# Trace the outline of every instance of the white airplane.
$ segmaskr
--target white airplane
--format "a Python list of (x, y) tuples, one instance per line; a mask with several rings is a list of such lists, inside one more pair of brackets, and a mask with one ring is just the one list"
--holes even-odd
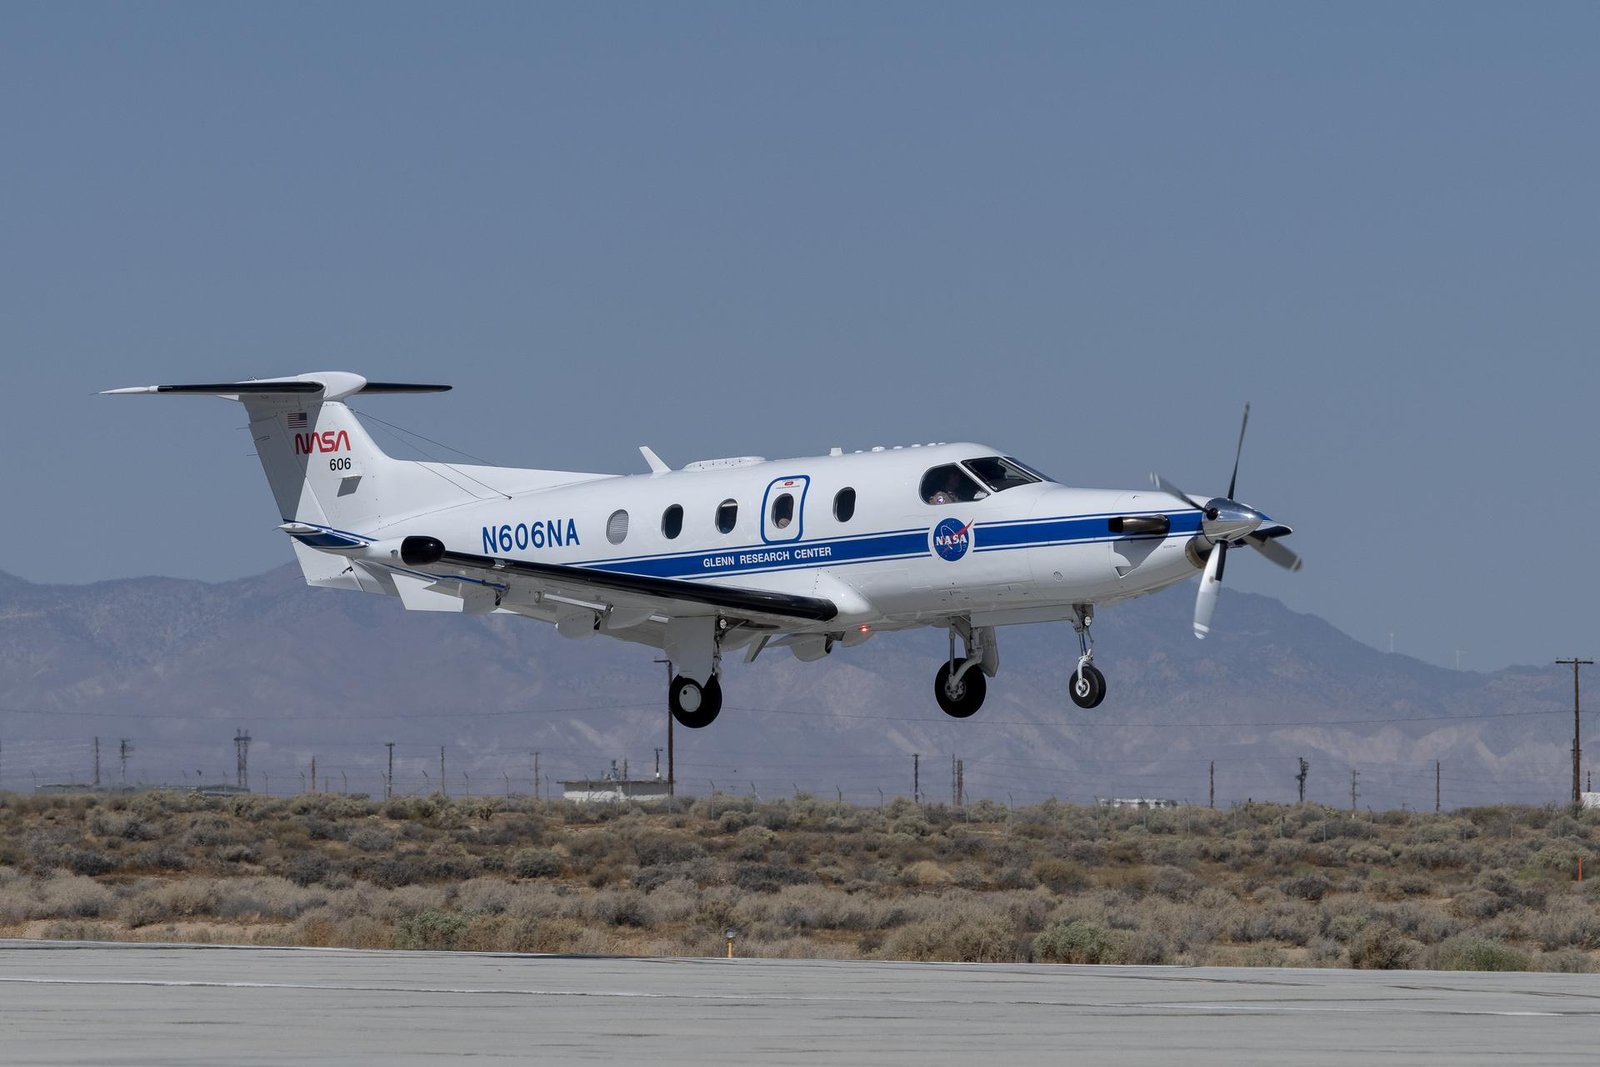
[(1277, 541), (1292, 530), (1233, 500), (1244, 426), (1227, 495), (1200, 502), (1156, 476), (1155, 491), (1068, 488), (994, 448), (972, 443), (917, 445), (779, 461), (750, 456), (697, 461), (675, 471), (642, 445), (649, 474), (613, 475), (397, 460), (382, 453), (344, 402), (355, 395), (446, 391), (448, 386), (372, 382), (344, 371), (233, 383), (109, 389), (108, 394), (211, 394), (243, 402), (261, 463), (308, 585), (397, 596), (408, 610), (512, 613), (550, 622), (569, 639), (603, 634), (663, 649), (674, 671), (667, 696), (672, 715), (687, 728), (707, 727), (721, 711), (723, 657), (742, 649), (747, 662), (777, 646), (808, 662), (886, 631), (931, 625), (949, 631), (949, 655), (936, 671), (933, 695), (944, 713), (963, 719), (977, 712), (999, 664), (998, 626), (1069, 620), (1080, 642), (1068, 690), (1076, 706), (1093, 709), (1107, 693), (1089, 638), (1095, 607), (1155, 591), (1202, 572), (1193, 623), (1197, 638), (1208, 634), (1229, 547), (1247, 545), (1292, 571), (1300, 558)]

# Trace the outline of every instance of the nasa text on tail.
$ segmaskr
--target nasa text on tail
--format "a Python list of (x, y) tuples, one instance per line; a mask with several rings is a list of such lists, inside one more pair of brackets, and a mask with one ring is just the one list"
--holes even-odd
[(977, 711), (999, 666), (999, 626), (1070, 620), (1079, 638), (1067, 691), (1078, 707), (1093, 708), (1106, 696), (1105, 678), (1094, 665), (1090, 629), (1096, 606), (1159, 590), (1201, 572), (1193, 632), (1207, 635), (1229, 547), (1248, 546), (1293, 571), (1301, 560), (1278, 541), (1291, 529), (1234, 500), (1239, 451), (1227, 495), (1200, 502), (1158, 477), (1154, 489), (1098, 490), (1066, 487), (998, 449), (971, 443), (921, 445), (779, 461), (745, 457), (698, 461), (673, 471), (646, 447), (648, 474), (614, 475), (396, 460), (379, 450), (344, 401), (355, 394), (443, 392), (448, 386), (372, 382), (344, 371), (233, 383), (138, 387), (109, 393), (215, 395), (240, 401), (293, 548), (308, 584), (398, 597), (407, 610), (514, 613), (551, 623), (566, 637), (613, 636), (664, 650), (674, 669), (668, 697), (672, 713), (686, 727), (706, 727), (721, 710), (724, 657), (742, 651), (747, 662), (778, 646), (809, 662), (882, 631), (931, 626), (949, 631), (949, 656), (935, 671), (934, 697), (946, 714), (963, 719)]

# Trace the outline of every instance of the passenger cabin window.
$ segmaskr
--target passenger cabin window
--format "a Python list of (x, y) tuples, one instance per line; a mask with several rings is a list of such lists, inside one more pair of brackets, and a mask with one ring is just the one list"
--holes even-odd
[(668, 539), (675, 539), (681, 534), (684, 514), (682, 506), (674, 504), (668, 507), (663, 514), (662, 523), (662, 533)]
[(719, 505), (716, 512), (716, 525), (720, 533), (727, 534), (733, 531), (737, 522), (738, 506), (736, 500), (728, 499)]
[(931, 505), (944, 505), (978, 500), (988, 495), (987, 491), (958, 465), (950, 464), (930, 469), (921, 480), (920, 495), (925, 502)]
[(627, 536), (629, 524), (629, 516), (627, 511), (619, 509), (611, 514), (607, 522), (606, 533), (608, 541), (614, 545), (622, 543)]
[(1041, 482), (1043, 478), (1014, 460), (997, 456), (968, 459), (964, 465), (988, 486), (991, 491), (998, 493), (1017, 486)]
[(794, 499), (791, 494), (783, 493), (774, 499), (771, 508), (771, 521), (774, 529), (781, 530), (788, 528), (794, 519)]
[(839, 490), (834, 499), (833, 512), (835, 519), (841, 523), (850, 521), (854, 513), (856, 502), (856, 491), (852, 488), (849, 487)]

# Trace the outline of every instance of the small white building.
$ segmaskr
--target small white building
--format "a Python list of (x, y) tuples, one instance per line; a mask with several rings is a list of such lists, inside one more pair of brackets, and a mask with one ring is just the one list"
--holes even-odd
[(626, 800), (642, 802), (664, 802), (670, 795), (668, 783), (663, 779), (636, 780), (610, 777), (596, 779), (565, 780), (560, 782), (563, 789), (563, 799), (579, 803), (598, 802), (618, 802)]
[(1155, 798), (1098, 798), (1098, 803), (1100, 807), (1147, 809), (1174, 808), (1181, 806), (1179, 801), (1173, 799)]

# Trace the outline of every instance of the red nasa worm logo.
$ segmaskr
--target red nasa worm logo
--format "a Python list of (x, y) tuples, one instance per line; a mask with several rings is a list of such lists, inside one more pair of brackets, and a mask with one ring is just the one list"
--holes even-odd
[(319, 432), (298, 433), (294, 434), (294, 451), (296, 455), (307, 455), (351, 450), (351, 444), (346, 430), (327, 430)]

